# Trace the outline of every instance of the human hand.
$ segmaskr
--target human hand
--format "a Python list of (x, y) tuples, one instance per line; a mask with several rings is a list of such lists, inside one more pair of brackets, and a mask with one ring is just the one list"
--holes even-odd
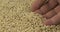
[(39, 14), (43, 15), (44, 18), (46, 18), (46, 22), (45, 20), (44, 24), (49, 25), (55, 25), (60, 24), (60, 0), (35, 0), (35, 2), (33, 2), (32, 7), (33, 12), (39, 13)]

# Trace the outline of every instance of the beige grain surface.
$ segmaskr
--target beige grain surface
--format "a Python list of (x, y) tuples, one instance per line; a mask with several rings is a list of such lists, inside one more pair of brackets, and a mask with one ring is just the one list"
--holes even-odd
[(55, 26), (56, 25), (51, 26), (47, 26), (43, 25), (43, 19), (41, 15), (33, 13), (32, 11), (31, 13), (31, 2), (32, 4), (33, 0), (0, 0), (0, 32), (60, 32), (60, 26), (59, 25)]

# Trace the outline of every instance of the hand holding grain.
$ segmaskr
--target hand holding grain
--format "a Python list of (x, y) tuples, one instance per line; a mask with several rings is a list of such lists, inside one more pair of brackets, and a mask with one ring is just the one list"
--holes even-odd
[(49, 25), (56, 25), (60, 24), (60, 0), (35, 0), (32, 4), (32, 11), (40, 14), (43, 15), (44, 18), (46, 18), (46, 22), (45, 20), (44, 24)]

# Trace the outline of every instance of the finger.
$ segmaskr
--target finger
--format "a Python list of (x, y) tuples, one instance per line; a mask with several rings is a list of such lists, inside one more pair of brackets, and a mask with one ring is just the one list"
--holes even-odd
[(59, 5), (51, 11), (43, 15), (43, 17), (48, 19), (52, 17), (58, 13), (60, 12), (60, 5)]
[(40, 8), (40, 6), (44, 4), (46, 0), (35, 0), (32, 4), (32, 10), (34, 11)]
[(53, 10), (57, 13), (59, 13), (60, 11), (60, 5), (59, 5)]
[(44, 24), (49, 25), (56, 25), (60, 24), (60, 13), (58, 13), (58, 14), (50, 19), (45, 21)]
[(39, 9), (34, 12), (41, 14), (42, 14), (42, 15), (48, 11), (48, 9), (49, 9), (47, 4), (46, 4)]
[(49, 19), (56, 15), (57, 13), (55, 11), (51, 10), (51, 11), (43, 15), (44, 18)]
[(35, 11), (43, 15), (44, 14), (45, 14), (51, 10), (52, 8), (56, 7), (57, 3), (56, 1), (50, 0), (47, 4), (43, 5), (40, 9), (37, 10), (39, 11)]
[(49, 0), (49, 1), (48, 5), (50, 9), (51, 9), (55, 8), (58, 4), (56, 0)]

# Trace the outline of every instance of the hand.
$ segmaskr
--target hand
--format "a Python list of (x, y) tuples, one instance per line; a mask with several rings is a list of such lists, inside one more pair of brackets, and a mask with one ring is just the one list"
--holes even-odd
[(32, 8), (33, 12), (39, 13), (39, 14), (43, 15), (44, 18), (46, 18), (46, 21), (44, 21), (45, 26), (46, 25), (55, 25), (60, 24), (60, 0), (35, 0), (32, 5)]

